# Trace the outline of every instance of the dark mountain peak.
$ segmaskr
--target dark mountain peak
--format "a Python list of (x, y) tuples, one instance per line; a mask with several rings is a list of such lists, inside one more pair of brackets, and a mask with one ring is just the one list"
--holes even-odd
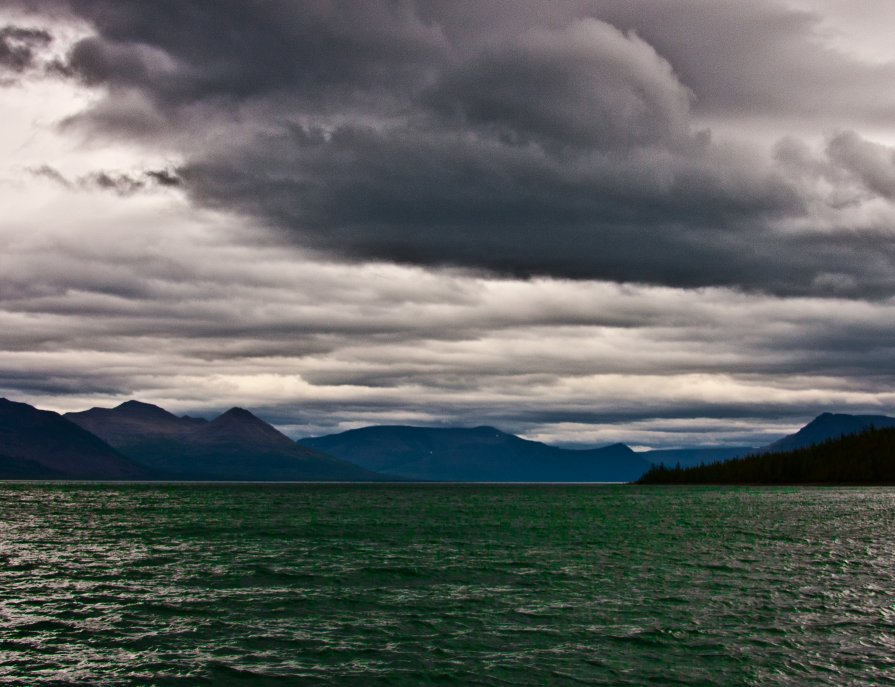
[(233, 407), (206, 424), (197, 427), (192, 435), (197, 439), (217, 443), (234, 443), (244, 445), (251, 443), (260, 448), (266, 445), (293, 446), (293, 441), (284, 435), (272, 426), (259, 418), (249, 411), (238, 407)]
[(240, 429), (248, 429), (252, 428), (267, 432), (271, 431), (280, 434), (276, 429), (249, 411), (239, 407), (233, 407), (221, 414), (208, 423), (206, 427)]
[(859, 417), (851, 415), (839, 413), (823, 412), (817, 416), (801, 429), (805, 429), (809, 427), (827, 424), (837, 422), (847, 422), (854, 418)]
[(161, 409), (161, 407), (134, 399), (129, 399), (115, 407), (115, 409), (122, 410), (146, 408)]
[(177, 418), (173, 414), (158, 406), (151, 404), (135, 400), (127, 400), (111, 410), (128, 417), (144, 419), (166, 419)]
[(214, 421), (239, 421), (243, 422), (247, 421), (256, 422), (264, 422), (249, 411), (240, 407), (232, 407), (217, 417)]

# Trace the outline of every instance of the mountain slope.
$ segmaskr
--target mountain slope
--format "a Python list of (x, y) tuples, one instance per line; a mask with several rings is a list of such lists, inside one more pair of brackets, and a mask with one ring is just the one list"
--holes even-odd
[(297, 444), (274, 428), (244, 409), (233, 408), (210, 422), (176, 416), (156, 406), (130, 401), (112, 409), (95, 409), (67, 415), (72, 421), (90, 428), (124, 454), (145, 465), (169, 474), (172, 478), (252, 481), (359, 480), (370, 481), (381, 477), (359, 467)]
[(859, 434), (851, 434), (810, 446), (782, 453), (763, 453), (711, 465), (681, 469), (671, 469), (657, 465), (638, 481), (642, 484), (895, 484), (895, 428), (889, 427), (880, 429), (869, 429)]
[(823, 413), (795, 433), (776, 441), (761, 449), (761, 452), (783, 452), (806, 447), (843, 436), (861, 433), (872, 427), (878, 428), (895, 427), (895, 418), (878, 415), (856, 415)]
[(0, 479), (144, 479), (153, 477), (152, 471), (124, 456), (100, 438), (56, 413), (37, 409), (27, 404), (0, 399)]
[(508, 482), (563, 481), (580, 482), (627, 481), (635, 479), (649, 468), (650, 464), (623, 444), (588, 450), (568, 450), (526, 440), (491, 427), (461, 428), (433, 428), (398, 426), (374, 426), (321, 437), (302, 439), (300, 443), (370, 469), (409, 479), (448, 481), (489, 481)]

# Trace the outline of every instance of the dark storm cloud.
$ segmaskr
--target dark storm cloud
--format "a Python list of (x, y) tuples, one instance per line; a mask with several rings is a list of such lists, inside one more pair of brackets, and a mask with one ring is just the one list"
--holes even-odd
[[(467, 267), (520, 276), (546, 275), (696, 287), (714, 285), (787, 294), (811, 293), (877, 297), (895, 292), (895, 249), (877, 220), (855, 211), (843, 218), (834, 214), (877, 197), (892, 199), (891, 171), (874, 143), (833, 138), (824, 154), (825, 180), (843, 183), (829, 193), (782, 148), (777, 158), (723, 144), (696, 123), (699, 115), (730, 116), (756, 108), (766, 115), (791, 116), (801, 111), (860, 112), (870, 120), (893, 109), (895, 100), (877, 94), (894, 73), (889, 66), (868, 66), (823, 46), (817, 38), (818, 17), (767, 2), (746, 3), (617, 1), (543, 3), (379, 2), (156, 2), (86, 0), (68, 3), (68, 11), (89, 22), (96, 33), (77, 42), (57, 71), (106, 90), (105, 100), (67, 120), (67, 125), (170, 146), (184, 158), (178, 176), (195, 204), (258, 217), (298, 244), (346, 259)], [(61, 8), (66, 4), (34, 1), (31, 6)]]
[(52, 36), (45, 30), (11, 25), (0, 27), (0, 76), (5, 72), (10, 72), (14, 74), (21, 74), (37, 65), (37, 56), (41, 49), (52, 43)]
[(561, 30), (532, 30), (467, 58), (461, 65), (447, 70), (431, 88), (430, 103), (450, 114), (456, 114), (465, 124), (491, 126), (498, 138), (514, 142), (543, 141), (565, 147), (623, 150), (641, 146), (662, 145), (689, 137), (688, 119), (690, 95), (675, 77), (671, 66), (635, 35), (626, 36), (604, 22), (586, 18)]
[[(70, 3), (70, 11), (94, 24), (99, 35), (78, 41), (68, 57), (72, 72), (88, 83), (106, 83), (118, 87), (146, 88), (156, 100), (168, 106), (192, 103), (200, 99), (243, 100), (279, 92), (300, 95), (317, 107), (342, 111), (355, 94), (364, 109), (372, 104), (364, 99), (379, 88), (394, 90), (403, 80), (418, 82), (446, 49), (436, 24), (423, 24), (409, 3), (373, 0), (361, 3), (335, 2), (271, 2), (224, 0), (213, 3), (162, 0), (149, 7), (142, 3), (111, 0), (87, 0)], [(66, 3), (49, 3), (58, 8)]]
[(407, 130), (389, 132), (342, 127), (325, 139), (281, 134), (182, 167), (187, 190), (203, 203), (226, 209), (238, 206), (242, 211), (272, 219), (276, 225), (299, 232), (304, 245), (361, 259), (374, 258), (414, 264), (470, 266), (518, 276), (550, 275), (659, 283), (689, 287), (720, 285), (792, 293), (818, 291), (848, 295), (885, 295), (895, 289), (895, 253), (885, 231), (867, 229), (861, 233), (782, 233), (769, 226), (770, 221), (801, 213), (805, 200), (793, 179), (777, 175), (765, 178), (740, 170), (720, 179), (710, 154), (695, 152), (687, 159), (652, 154), (560, 159), (535, 146), (506, 146), (493, 141), (470, 141)]

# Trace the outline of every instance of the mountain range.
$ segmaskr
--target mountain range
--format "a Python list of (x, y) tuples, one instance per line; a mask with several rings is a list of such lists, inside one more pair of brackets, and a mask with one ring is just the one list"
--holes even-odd
[(117, 450), (158, 473), (172, 479), (293, 481), (314, 480), (377, 480), (379, 476), (355, 465), (298, 444), (245, 409), (233, 408), (210, 421), (188, 417), (179, 417), (157, 406), (136, 401), (128, 401), (113, 409), (95, 408), (86, 411), (66, 414), (65, 419), (98, 436)]
[(795, 433), (761, 448), (735, 447), (677, 449), (637, 452), (623, 444), (587, 449), (567, 449), (528, 440), (488, 426), (469, 428), (438, 428), (395, 426), (376, 426), (294, 441), (245, 409), (233, 408), (211, 420), (177, 415), (155, 405), (130, 400), (114, 408), (98, 408), (62, 415), (0, 398), (0, 479), (208, 480), (265, 481), (331, 481), (412, 480), (504, 482), (624, 482), (637, 480), (654, 465), (683, 468), (726, 461), (748, 455), (771, 456), (875, 429), (895, 427), (895, 418), (879, 415), (822, 414)]
[(488, 426), (472, 428), (433, 428), (398, 426), (374, 426), (327, 436), (300, 440), (301, 444), (385, 474), (415, 480), (505, 482), (613, 482), (635, 480), (652, 465), (622, 443), (588, 450), (563, 449), (524, 439)]
[(0, 479), (144, 479), (153, 477), (152, 470), (127, 457), (93, 434), (51, 411), (39, 410), (27, 404), (0, 399)]

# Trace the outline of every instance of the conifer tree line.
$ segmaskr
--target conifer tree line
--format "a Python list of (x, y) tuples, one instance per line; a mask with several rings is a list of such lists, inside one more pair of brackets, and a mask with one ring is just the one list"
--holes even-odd
[(895, 428), (871, 429), (860, 434), (845, 436), (808, 447), (787, 452), (759, 454), (717, 463), (686, 468), (658, 465), (649, 470), (637, 483), (642, 484), (895, 484)]

